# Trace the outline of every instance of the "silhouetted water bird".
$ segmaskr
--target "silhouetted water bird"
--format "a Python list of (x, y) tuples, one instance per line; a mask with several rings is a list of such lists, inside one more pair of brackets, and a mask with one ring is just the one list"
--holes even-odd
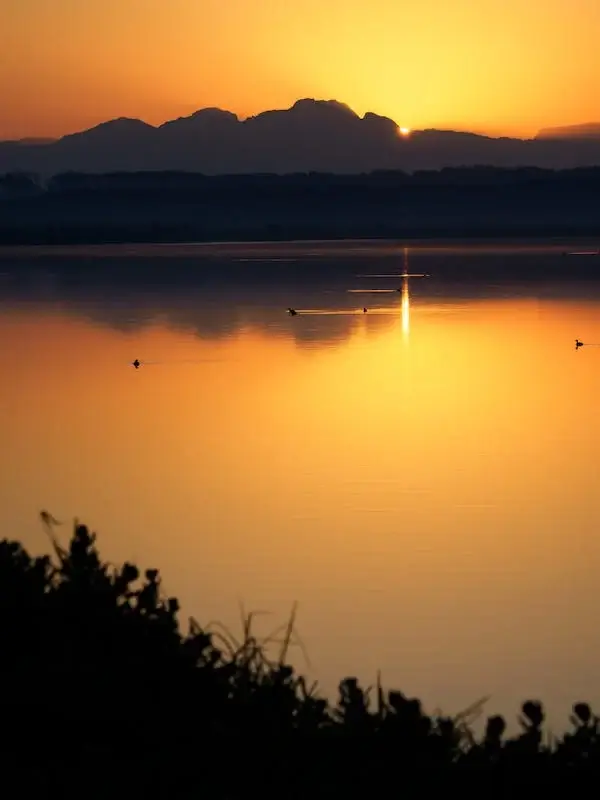
[(363, 313), (367, 313), (367, 308), (365, 307), (363, 307)]
[(575, 340), (575, 345), (576, 349), (584, 345), (585, 344), (578, 339)]
[(291, 307), (287, 309), (289, 314), (292, 316), (293, 316), (297, 315), (297, 311)]
[(141, 366), (141, 362), (137, 359), (135, 359), (132, 363), (132, 364), (136, 370), (137, 369)]

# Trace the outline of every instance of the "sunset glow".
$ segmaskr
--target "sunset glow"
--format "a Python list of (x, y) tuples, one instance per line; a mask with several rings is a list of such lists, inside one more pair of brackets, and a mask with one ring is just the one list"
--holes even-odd
[(597, 45), (600, 16), (599, 0), (548, 0), (542, 5), (522, 0), (437, 0), (427, 3), (390, 0), (297, 0), (258, 3), (253, 0), (170, 0), (8, 0), (0, 6), (0, 25), (4, 41), (0, 87), (3, 104), (0, 139), (30, 136), (56, 136), (80, 130), (117, 116), (138, 117), (155, 125), (210, 105), (228, 109), (243, 118), (271, 108), (286, 108), (302, 97), (337, 99), (361, 115), (370, 111), (402, 121), (402, 131), (436, 127), (525, 136), (533, 135), (542, 127), (597, 121), (600, 92), (600, 52)]

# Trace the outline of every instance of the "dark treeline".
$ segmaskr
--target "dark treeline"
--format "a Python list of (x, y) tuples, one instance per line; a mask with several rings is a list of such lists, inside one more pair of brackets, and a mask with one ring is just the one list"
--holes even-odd
[(382, 171), (358, 175), (338, 175), (321, 173), (232, 175), (209, 176), (196, 173), (154, 172), (99, 174), (63, 173), (44, 181), (25, 172), (0, 176), (0, 244), (140, 242), (274, 240), (321, 238), (411, 238), (522, 236), (570, 236), (597, 235), (600, 231), (600, 167), (557, 171), (534, 168), (506, 169), (487, 167), (473, 167), (413, 172)]
[(200, 173), (174, 171), (94, 173), (67, 172), (55, 175), (45, 181), (36, 174), (21, 172), (0, 175), (0, 190), (9, 195), (51, 192), (55, 194), (124, 192), (133, 194), (153, 192), (196, 196), (224, 192), (228, 194), (244, 192), (259, 193), (284, 192), (353, 190), (383, 192), (401, 187), (426, 186), (481, 186), (544, 185), (598, 189), (600, 185), (600, 166), (558, 170), (534, 167), (504, 168), (488, 166), (450, 167), (439, 170), (418, 170), (411, 173), (398, 170), (377, 170), (369, 173), (349, 175), (345, 174), (321, 173), (204, 175)]
[(352, 676), (340, 681), (338, 698), (330, 703), (288, 665), (287, 654), (294, 637), (293, 618), (273, 638), (269, 648), (254, 637), (249, 617), (239, 640), (218, 628), (204, 629), (191, 619), (188, 631), (179, 629), (177, 600), (163, 595), (158, 570), (141, 572), (132, 563), (116, 566), (102, 562), (89, 529), (76, 523), (71, 541), (65, 548), (54, 539), (52, 517), (42, 512), (55, 549), (52, 556), (32, 558), (17, 541), (0, 541), (0, 576), (1, 710), (6, 738), (3, 748), (2, 788), (22, 797), (40, 791), (89, 797), (134, 796), (241, 798), (252, 792), (263, 797), (296, 798), (371, 796), (425, 797), (433, 791), (483, 798), (537, 797), (551, 789), (577, 791), (593, 778), (600, 761), (600, 722), (585, 702), (575, 702), (567, 733), (554, 737), (545, 730), (543, 705), (537, 700), (524, 701), (518, 720), (520, 732), (508, 738), (503, 717), (489, 716), (480, 735), (473, 734), (472, 722), (482, 703), (454, 717), (428, 714), (419, 700), (377, 685), (369, 692)]

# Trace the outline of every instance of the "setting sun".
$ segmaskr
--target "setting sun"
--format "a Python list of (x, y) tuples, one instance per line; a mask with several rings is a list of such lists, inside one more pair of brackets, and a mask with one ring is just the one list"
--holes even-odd
[(399, 127), (399, 134), (405, 137), (409, 136), (411, 132), (411, 129), (407, 127)]

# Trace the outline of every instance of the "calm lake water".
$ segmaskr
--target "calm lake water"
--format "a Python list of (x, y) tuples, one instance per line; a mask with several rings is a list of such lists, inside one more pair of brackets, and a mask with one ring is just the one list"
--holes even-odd
[[(600, 258), (587, 257), (585, 279), (568, 271), (586, 259), (562, 256), (563, 248), (410, 248), (407, 263), (401, 247), (310, 243), (305, 245), (114, 248), (0, 251), (0, 519), (2, 535), (21, 539), (34, 553), (49, 550), (37, 513), (44, 507), (68, 523), (75, 515), (98, 532), (101, 551), (109, 561), (131, 560), (161, 569), (166, 590), (203, 624), (218, 619), (239, 633), (239, 607), (272, 612), (257, 623), (262, 634), (276, 628), (298, 601), (298, 628), (311, 663), (296, 649), (294, 661), (331, 693), (341, 677), (354, 673), (370, 684), (380, 669), (384, 684), (423, 698), (428, 708), (454, 712), (489, 694), (486, 711), (514, 714), (523, 698), (542, 697), (560, 728), (571, 703), (584, 698), (600, 707), (600, 635), (597, 623), (600, 564), (600, 493), (598, 487), (600, 428), (600, 346), (574, 349), (574, 338), (600, 344), (600, 283), (594, 277)], [(401, 272), (406, 262), (409, 271), (430, 273), (430, 278), (402, 280), (375, 276)], [(505, 266), (511, 278), (497, 277)]]

